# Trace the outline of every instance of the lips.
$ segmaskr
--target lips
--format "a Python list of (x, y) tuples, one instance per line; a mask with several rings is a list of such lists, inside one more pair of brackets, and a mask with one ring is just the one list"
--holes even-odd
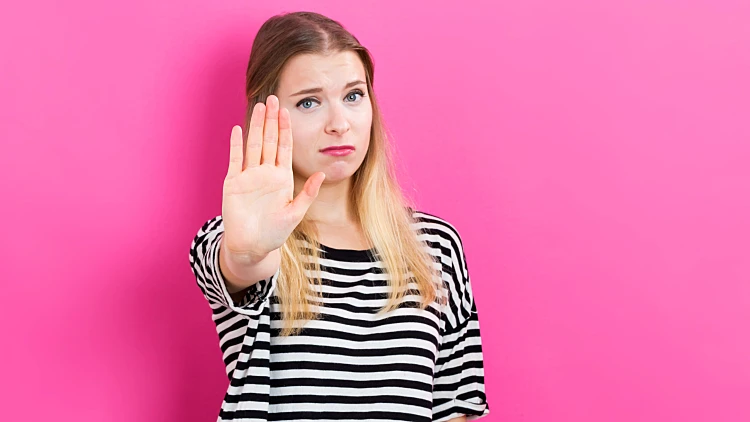
[(355, 149), (354, 146), (348, 145), (343, 145), (341, 146), (334, 146), (328, 147), (322, 150), (321, 151), (321, 152), (342, 151), (350, 151)]

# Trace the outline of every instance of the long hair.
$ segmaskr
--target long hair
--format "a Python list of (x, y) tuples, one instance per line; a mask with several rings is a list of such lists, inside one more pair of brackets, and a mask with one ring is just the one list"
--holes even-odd
[[(404, 305), (401, 300), (408, 294), (416, 294), (408, 286), (411, 280), (416, 284), (422, 310), (435, 301), (443, 303), (442, 286), (434, 259), (425, 249), (411, 225), (415, 223), (412, 213), (414, 207), (403, 194), (395, 176), (393, 161), (381, 115), (373, 89), (374, 64), (369, 51), (339, 23), (319, 14), (308, 12), (295, 12), (272, 17), (261, 26), (253, 42), (246, 75), (246, 96), (248, 101), (243, 133), (248, 133), (252, 111), (256, 103), (265, 102), (267, 97), (277, 91), (281, 71), (288, 60), (298, 54), (323, 54), (348, 51), (353, 51), (359, 56), (366, 72), (366, 81), (372, 106), (372, 123), (369, 148), (362, 164), (354, 174), (350, 199), (366, 238), (373, 246), (375, 257), (381, 260), (388, 279), (389, 293), (387, 304), (379, 312), (385, 313)], [(281, 267), (276, 289), (282, 311), (283, 326), (281, 336), (298, 334), (302, 327), (297, 322), (303, 322), (319, 317), (314, 307), (322, 296), (320, 290), (314, 287), (322, 285), (318, 235), (314, 224), (305, 216), (281, 248)]]

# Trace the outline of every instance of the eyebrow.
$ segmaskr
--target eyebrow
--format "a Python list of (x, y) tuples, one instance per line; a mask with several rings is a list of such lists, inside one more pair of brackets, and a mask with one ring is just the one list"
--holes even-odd
[[(314, 88), (302, 90), (290, 95), (291, 96), (295, 96), (315, 93), (322, 92), (322, 88), (317, 87), (319, 88)], [(348, 89), (355, 86), (362, 84), (365, 84), (365, 82), (360, 80), (358, 80), (347, 83), (344, 89)]]

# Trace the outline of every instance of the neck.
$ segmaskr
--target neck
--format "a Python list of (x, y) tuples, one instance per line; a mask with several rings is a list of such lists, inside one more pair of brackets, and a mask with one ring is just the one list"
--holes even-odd
[[(317, 225), (350, 227), (352, 224), (356, 224), (357, 220), (350, 200), (350, 194), (352, 187), (352, 178), (348, 178), (332, 183), (324, 182), (321, 187), (317, 197), (308, 210), (307, 217)], [(295, 195), (300, 192), (306, 180), (300, 179), (295, 174)]]

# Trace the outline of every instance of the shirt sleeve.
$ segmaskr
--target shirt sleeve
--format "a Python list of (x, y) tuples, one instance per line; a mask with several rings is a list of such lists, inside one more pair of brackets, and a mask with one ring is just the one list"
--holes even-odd
[(433, 394), (433, 421), (441, 422), (466, 415), (467, 420), (475, 420), (489, 414), (489, 406), (486, 399), (484, 377), (484, 367), (478, 315), (471, 288), (467, 264), (460, 237), (454, 231), (452, 243), (452, 283), (448, 283), (448, 305), (443, 315), (445, 326), (442, 336), (434, 377)]
[(275, 288), (276, 282), (280, 273), (280, 269), (271, 277), (259, 281), (248, 288), (243, 297), (238, 303), (233, 300), (226, 287), (226, 281), (220, 269), (219, 260), (220, 247), (224, 232), (222, 217), (218, 216), (207, 221), (199, 230), (192, 242), (190, 250), (190, 264), (198, 285), (204, 296), (213, 308), (228, 308), (240, 314), (251, 316), (257, 316), (262, 310), (265, 301), (269, 299)]

